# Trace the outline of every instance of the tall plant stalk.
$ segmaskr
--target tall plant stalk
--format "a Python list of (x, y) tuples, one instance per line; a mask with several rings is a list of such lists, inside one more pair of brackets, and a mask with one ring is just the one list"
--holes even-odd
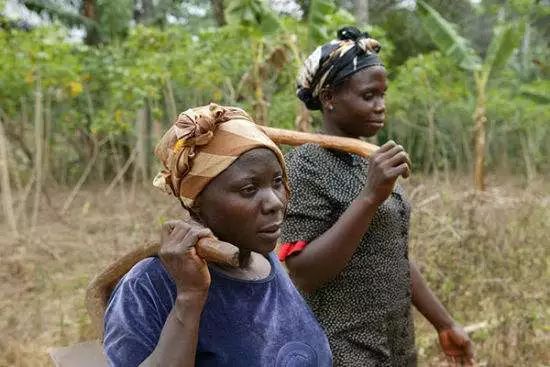
[(17, 228), (13, 205), (13, 199), (11, 190), (9, 168), (8, 159), (9, 159), (7, 147), (7, 140), (4, 131), (2, 120), (0, 120), (0, 167), (2, 202), (4, 213), (10, 228), (13, 232), (17, 233)]
[(43, 136), (44, 130), (43, 101), (42, 103), (43, 96), (40, 76), (38, 76), (36, 81), (35, 94), (34, 119), (35, 155), (34, 166), (35, 186), (33, 210), (31, 220), (31, 228), (35, 227), (37, 223), (43, 182), (43, 144), (44, 140)]
[(486, 124), (487, 120), (486, 113), (486, 91), (488, 83), (497, 72), (504, 67), (514, 50), (519, 44), (523, 34), (525, 25), (523, 22), (506, 24), (497, 26), (486, 55), (485, 60), (482, 61), (473, 48), (469, 47), (469, 42), (457, 33), (456, 26), (443, 18), (438, 12), (423, 1), (419, 0), (417, 4), (417, 10), (425, 30), (431, 37), (433, 41), (444, 53), (455, 61), (458, 66), (470, 72), (474, 79), (476, 99), (476, 106), (473, 114), (474, 126), (474, 187), (481, 192), (485, 189), (485, 174), (484, 169), (486, 145)]

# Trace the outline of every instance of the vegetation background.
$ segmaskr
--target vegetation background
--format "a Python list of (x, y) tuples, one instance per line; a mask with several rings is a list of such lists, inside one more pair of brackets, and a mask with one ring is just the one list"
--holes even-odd
[[(374, 142), (381, 143), (392, 137), (410, 151), (416, 176), (405, 182), (413, 207), (411, 249), (429, 282), (460, 323), (470, 327), (480, 366), (550, 366), (550, 321), (549, 271), (550, 201), (548, 178), (550, 143), (549, 75), (550, 3), (546, 0), (460, 0), (448, 1), (376, 0), (187, 0), (0, 0), (0, 181), (2, 209), (0, 216), (0, 366), (48, 366), (47, 349), (94, 337), (83, 303), (85, 288), (92, 276), (116, 257), (139, 244), (157, 239), (160, 222), (181, 215), (171, 201), (149, 187), (157, 165), (151, 153), (156, 141), (181, 110), (212, 101), (242, 106), (264, 125), (315, 132), (321, 117), (304, 110), (295, 96), (295, 76), (302, 60), (319, 44), (333, 38), (339, 26), (357, 24), (383, 43), (382, 56), (390, 75), (387, 126)], [(421, 365), (443, 365), (433, 331), (424, 320), (417, 318), (417, 339)]]

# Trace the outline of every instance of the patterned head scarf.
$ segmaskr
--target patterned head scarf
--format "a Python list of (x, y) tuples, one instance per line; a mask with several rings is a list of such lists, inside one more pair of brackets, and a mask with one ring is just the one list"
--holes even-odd
[(337, 34), (338, 39), (332, 41), (319, 47), (306, 59), (297, 79), (297, 97), (303, 101), (307, 108), (311, 110), (321, 110), (319, 95), (322, 90), (337, 85), (353, 74), (367, 67), (379, 65), (383, 66), (378, 56), (381, 46), (379, 42), (371, 38), (367, 32), (362, 32), (354, 27), (346, 27), (339, 30)]
[(246, 112), (240, 108), (220, 106), (212, 103), (210, 105), (189, 109), (180, 114), (174, 123), (161, 139), (155, 149), (155, 154), (163, 164), (164, 169), (154, 178), (153, 185), (162, 190), (179, 198), (186, 208), (191, 208), (196, 198), (207, 185), (212, 180), (234, 162), (239, 156), (252, 149), (261, 147), (270, 149), (276, 156), (283, 170), (284, 181), (286, 186), (287, 178), (283, 155), (275, 143), (261, 131)]

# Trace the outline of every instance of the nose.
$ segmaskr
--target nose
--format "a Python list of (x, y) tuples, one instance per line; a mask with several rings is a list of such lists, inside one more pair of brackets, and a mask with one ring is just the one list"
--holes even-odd
[(385, 101), (384, 97), (379, 97), (381, 98), (377, 98), (375, 103), (374, 110), (377, 113), (384, 113), (385, 111)]
[(284, 207), (283, 199), (279, 196), (281, 196), (279, 192), (271, 188), (265, 190), (264, 195), (262, 195), (261, 210), (263, 214), (271, 214), (282, 210)]

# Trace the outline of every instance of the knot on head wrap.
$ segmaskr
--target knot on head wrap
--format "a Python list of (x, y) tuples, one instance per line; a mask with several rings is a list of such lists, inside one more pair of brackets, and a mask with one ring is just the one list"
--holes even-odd
[(154, 179), (153, 185), (162, 190), (179, 198), (186, 207), (190, 208), (196, 198), (208, 183), (235, 161), (240, 155), (251, 149), (264, 147), (272, 150), (281, 164), (286, 182), (286, 175), (283, 156), (279, 149), (256, 125), (248, 114), (242, 109), (235, 107), (226, 107), (211, 103), (210, 105), (189, 109), (181, 113), (173, 124), (163, 136), (155, 149), (155, 154), (162, 163), (163, 168)]
[(366, 32), (362, 32), (354, 27), (344, 27), (337, 32), (337, 39), (318, 47), (305, 61), (297, 80), (297, 97), (303, 101), (307, 108), (311, 110), (321, 110), (321, 103), (319, 99), (320, 92), (325, 88), (337, 85), (353, 74), (367, 67), (378, 65), (383, 65), (378, 56), (381, 46), (379, 42), (374, 39)]

